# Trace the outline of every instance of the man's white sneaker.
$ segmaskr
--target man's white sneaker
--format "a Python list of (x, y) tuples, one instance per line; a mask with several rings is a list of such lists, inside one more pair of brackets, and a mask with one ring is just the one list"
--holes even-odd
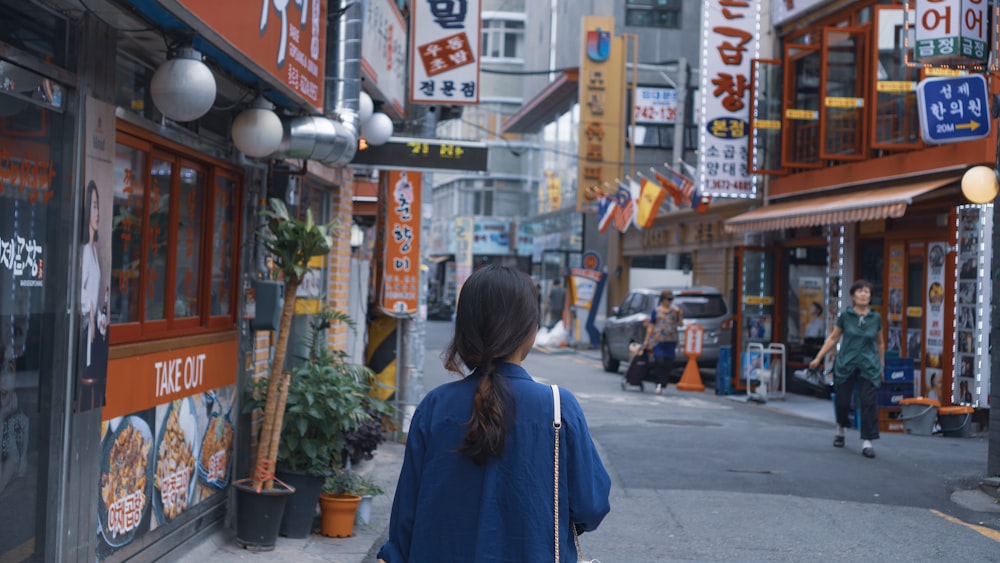
[(657, 384), (655, 391), (655, 393), (659, 395), (662, 394), (663, 389), (661, 384)]

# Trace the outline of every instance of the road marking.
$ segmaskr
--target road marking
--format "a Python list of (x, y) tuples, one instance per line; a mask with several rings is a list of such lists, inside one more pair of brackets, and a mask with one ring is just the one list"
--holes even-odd
[(937, 510), (931, 509), (930, 511), (934, 514), (948, 521), (965, 526), (995, 541), (1000, 542), (1000, 532), (981, 526), (967, 523), (957, 518), (945, 514)]

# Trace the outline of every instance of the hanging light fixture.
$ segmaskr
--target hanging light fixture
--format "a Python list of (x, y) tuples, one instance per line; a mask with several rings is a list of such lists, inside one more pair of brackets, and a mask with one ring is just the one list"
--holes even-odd
[(359, 95), (359, 103), (358, 116), (359, 124), (362, 125), (369, 120), (373, 113), (374, 109), (374, 104), (372, 99), (366, 92), (362, 91)]
[(973, 167), (966, 171), (961, 180), (961, 188), (963, 193), (969, 201), (976, 204), (980, 204), (992, 202), (996, 197), (1000, 188), (997, 172), (992, 168), (980, 165)]
[(378, 146), (385, 144), (393, 134), (393, 124), (391, 119), (385, 113), (377, 112), (372, 114), (368, 120), (363, 122), (361, 129), (361, 134), (369, 145)]
[(231, 129), (231, 136), (236, 147), (248, 157), (261, 158), (268, 156), (277, 151), (281, 143), (283, 134), (283, 126), (280, 118), (273, 110), (274, 106), (262, 96), (258, 96), (247, 109), (242, 112), (234, 119)]
[(211, 108), (216, 96), (216, 84), (213, 73), (202, 60), (202, 54), (189, 46), (178, 50), (173, 57), (161, 64), (154, 73), (151, 80), (150, 93), (156, 107), (166, 118), (180, 122), (187, 122), (195, 120), (206, 114)]

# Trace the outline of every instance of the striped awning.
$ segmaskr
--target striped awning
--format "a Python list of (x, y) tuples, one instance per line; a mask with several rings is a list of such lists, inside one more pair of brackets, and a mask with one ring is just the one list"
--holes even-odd
[(887, 187), (882, 187), (865, 191), (819, 197), (769, 205), (735, 216), (725, 221), (724, 232), (741, 234), (745, 233), (850, 223), (871, 220), (902, 217), (908, 205), (918, 196), (958, 181), (960, 177), (947, 178)]

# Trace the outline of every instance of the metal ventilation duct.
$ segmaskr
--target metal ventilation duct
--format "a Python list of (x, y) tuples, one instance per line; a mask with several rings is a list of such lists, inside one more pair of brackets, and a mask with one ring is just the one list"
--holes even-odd
[(361, 62), (362, 4), (360, 0), (331, 0), (328, 13), (339, 14), (332, 29), (328, 28), (325, 79), (325, 101), (326, 117), (282, 117), (283, 135), (279, 149), (270, 158), (292, 158), (314, 160), (329, 166), (337, 167), (346, 165), (354, 158), (359, 140), (359, 104), (361, 73)]

